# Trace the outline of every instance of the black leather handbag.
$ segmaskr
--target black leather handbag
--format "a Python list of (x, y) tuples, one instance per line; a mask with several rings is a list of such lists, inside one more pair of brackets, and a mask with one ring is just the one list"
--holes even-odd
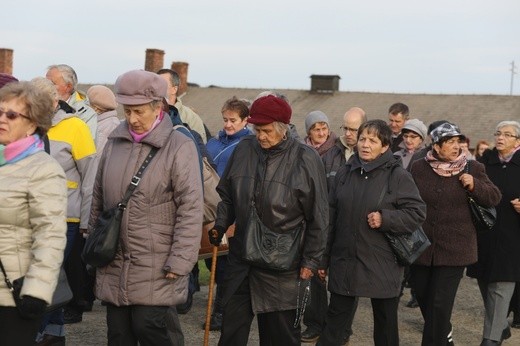
[[(65, 271), (63, 267), (60, 267), (60, 271), (57, 285), (53, 294), (51, 302), (46, 308), (46, 312), (48, 312), (61, 308), (67, 304), (73, 298), (73, 294), (69, 285)], [(4, 277), (7, 287), (11, 290), (16, 306), (19, 307), (21, 303), (21, 290), (23, 286), (24, 276), (16, 279), (11, 283), (4, 268), (4, 267), (2, 262), (0, 258), (0, 267)]]
[[(397, 233), (385, 232), (384, 235), (388, 242), (393, 252), (398, 263), (403, 266), (408, 266), (414, 263), (417, 259), (431, 244), (427, 236), (420, 225), (416, 230), (411, 233)], [(389, 181), (394, 168), (393, 166), (384, 188), (382, 190), (378, 202), (376, 210), (378, 210), (388, 189)]]
[(133, 192), (139, 184), (142, 174), (159, 149), (153, 147), (138, 171), (133, 177), (131, 182), (128, 187), (123, 200), (116, 206), (103, 212), (98, 218), (91, 234), (87, 238), (82, 253), (82, 259), (87, 265), (94, 268), (103, 267), (107, 265), (114, 260), (119, 246), (119, 239), (122, 217), (127, 204)]
[(288, 232), (280, 233), (274, 232), (264, 225), (257, 213), (254, 202), (251, 202), (249, 217), (245, 230), (243, 254), (243, 259), (251, 265), (276, 271), (287, 271), (296, 269), (300, 264), (304, 227), (303, 223), (297, 228)]
[[(468, 203), (470, 208), (472, 220), (477, 231), (478, 232), (483, 232), (491, 230), (494, 225), (496, 221), (497, 215), (495, 207), (486, 207), (482, 206), (475, 201), (468, 191), (466, 191), (467, 195)], [(469, 174), (470, 161), (468, 161), (465, 167), (464, 172)]]

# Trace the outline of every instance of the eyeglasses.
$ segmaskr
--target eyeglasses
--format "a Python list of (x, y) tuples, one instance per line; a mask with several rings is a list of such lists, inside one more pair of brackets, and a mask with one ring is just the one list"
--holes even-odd
[(340, 126), (340, 130), (341, 128), (345, 133), (350, 132), (353, 134), (357, 133), (358, 131), (358, 129), (356, 129), (344, 126)]
[(519, 137), (520, 136), (516, 136), (510, 133), (503, 133), (499, 131), (498, 131), (493, 134), (495, 136), (493, 137), (498, 137), (502, 136), (507, 139), (509, 139), (513, 138), (518, 139)]
[(6, 111), (0, 110), (0, 117), (5, 114), (8, 120), (14, 120), (19, 117), (22, 117), (30, 120), (30, 118), (25, 115), (21, 113), (16, 112), (11, 110)]

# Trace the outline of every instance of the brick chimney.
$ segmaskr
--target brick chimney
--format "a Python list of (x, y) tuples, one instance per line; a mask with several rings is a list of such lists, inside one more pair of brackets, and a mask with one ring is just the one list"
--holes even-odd
[(179, 89), (177, 93), (180, 96), (187, 92), (188, 84), (187, 86), (188, 75), (188, 71), (189, 63), (185, 62), (172, 62), (171, 69), (177, 72), (180, 78), (180, 82)]
[(0, 48), (0, 73), (6, 73), (12, 75), (13, 73), (13, 50), (11, 49), (4, 48)]
[(145, 70), (147, 71), (154, 72), (154, 73), (163, 68), (164, 64), (164, 56), (165, 52), (162, 50), (156, 49), (147, 49), (146, 51), (145, 66)]

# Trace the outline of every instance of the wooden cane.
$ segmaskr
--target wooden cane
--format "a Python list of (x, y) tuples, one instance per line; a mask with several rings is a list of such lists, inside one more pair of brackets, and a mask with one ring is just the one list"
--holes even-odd
[(205, 330), (204, 339), (204, 346), (208, 346), (209, 342), (209, 335), (211, 315), (212, 302), (213, 298), (213, 293), (215, 278), (216, 267), (217, 261), (217, 257), (218, 247), (214, 245), (212, 255), (212, 261), (210, 277), (208, 296), (208, 300), (206, 314)]

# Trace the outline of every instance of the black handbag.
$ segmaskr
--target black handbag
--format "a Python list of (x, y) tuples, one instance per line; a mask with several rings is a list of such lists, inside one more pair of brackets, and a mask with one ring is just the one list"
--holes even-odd
[[(417, 259), (431, 244), (427, 236), (420, 225), (416, 230), (411, 233), (400, 233), (384, 232), (384, 235), (388, 242), (395, 256), (398, 263), (403, 266), (408, 266), (414, 263)], [(381, 204), (385, 194), (387, 192), (390, 178), (395, 166), (391, 170), (390, 175), (383, 189), (382, 189), (376, 210), (379, 210)]]
[(245, 230), (243, 254), (243, 259), (247, 262), (254, 266), (277, 271), (287, 271), (296, 269), (299, 266), (301, 257), (304, 223), (295, 229), (288, 232), (280, 233), (274, 232), (264, 225), (257, 213), (254, 202), (252, 200), (250, 209), (249, 218)]
[[(470, 209), (472, 220), (477, 231), (479, 232), (483, 232), (491, 230), (494, 225), (496, 221), (497, 215), (495, 207), (486, 207), (482, 206), (475, 201), (468, 191), (466, 191), (468, 202)], [(467, 161), (464, 172), (469, 174), (470, 161)]]
[(82, 253), (82, 259), (88, 266), (96, 268), (105, 266), (112, 262), (116, 255), (119, 244), (119, 239), (122, 217), (127, 204), (133, 192), (139, 184), (142, 174), (159, 149), (153, 147), (138, 171), (133, 177), (131, 182), (128, 187), (123, 200), (116, 206), (103, 212), (97, 219), (93, 230), (86, 240)]
[[(60, 271), (57, 285), (53, 294), (51, 302), (46, 308), (46, 312), (50, 312), (63, 307), (73, 298), (73, 294), (69, 285), (65, 271), (63, 267), (60, 267)], [(21, 302), (21, 297), (20, 295), (24, 280), (24, 276), (16, 279), (11, 283), (7, 275), (2, 262), (0, 258), (0, 267), (4, 276), (5, 281), (7, 286), (12, 293), (16, 306), (19, 307)]]

